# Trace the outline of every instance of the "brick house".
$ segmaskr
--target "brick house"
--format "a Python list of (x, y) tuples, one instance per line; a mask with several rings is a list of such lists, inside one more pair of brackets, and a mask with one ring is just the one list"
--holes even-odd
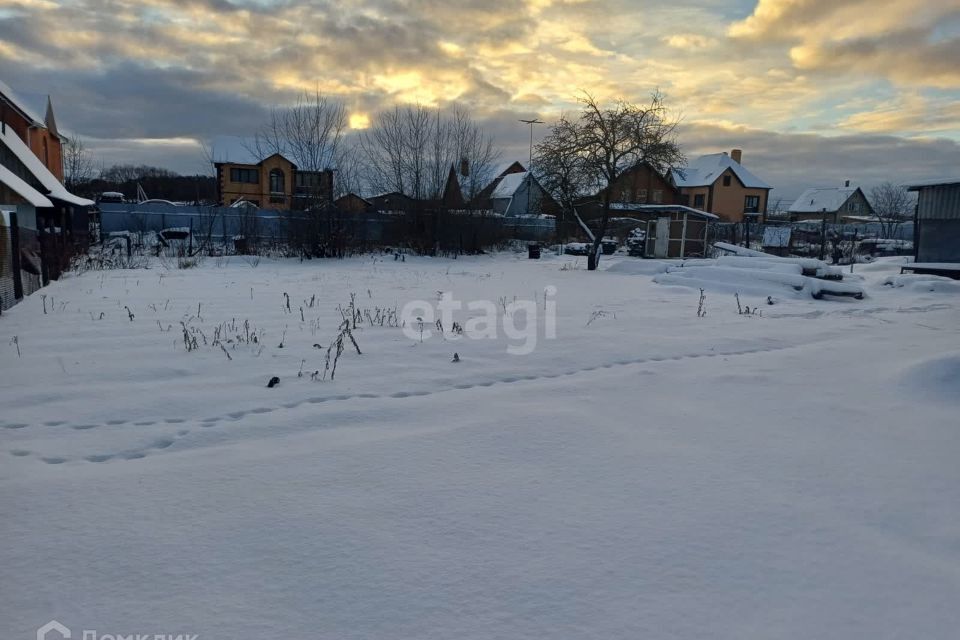
[(0, 81), (0, 208), (4, 239), (0, 241), (0, 280), (0, 307), (9, 307), (18, 300), (58, 277), (76, 251), (82, 249), (87, 240), (90, 211), (93, 202), (70, 193), (63, 184), (63, 138), (58, 132), (51, 102), (48, 96), (45, 118), (41, 118), (5, 84)]
[(741, 222), (746, 215), (765, 215), (771, 186), (742, 166), (742, 152), (735, 148), (728, 156), (726, 152), (701, 156), (690, 163), (686, 168), (670, 170), (667, 178), (679, 190), (683, 204), (699, 210), (718, 215), (724, 222)]
[[(620, 210), (637, 208), (633, 205), (671, 205), (683, 203), (683, 196), (670, 180), (647, 163), (639, 163), (635, 167), (623, 172), (609, 188), (611, 192), (611, 208)], [(608, 189), (602, 189), (595, 194), (580, 199), (574, 204), (578, 213), (584, 220), (598, 218), (602, 214), (604, 197)]]
[(294, 163), (277, 152), (255, 164), (224, 162), (214, 163), (217, 174), (217, 188), (218, 200), (221, 206), (229, 206), (239, 201), (246, 201), (264, 209), (287, 210), (297, 210), (332, 202), (333, 188), (333, 170), (313, 171), (299, 170)]
[(58, 131), (51, 100), (48, 95), (45, 115), (42, 119), (4, 83), (0, 80), (0, 119), (5, 127), (10, 127), (54, 177), (62, 183), (64, 178), (62, 146), (63, 140)]

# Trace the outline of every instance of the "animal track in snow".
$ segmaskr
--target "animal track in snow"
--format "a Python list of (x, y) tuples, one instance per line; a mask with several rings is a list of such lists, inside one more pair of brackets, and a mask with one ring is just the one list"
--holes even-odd
[[(224, 422), (238, 421), (248, 416), (259, 416), (285, 410), (294, 410), (306, 405), (363, 399), (383, 400), (430, 396), (449, 392), (491, 387), (501, 384), (514, 384), (526, 381), (548, 380), (573, 376), (602, 369), (609, 370), (616, 368), (721, 356), (725, 358), (780, 351), (807, 346), (811, 343), (779, 345), (726, 351), (710, 351), (699, 353), (675, 355), (657, 355), (639, 358), (626, 359), (540, 374), (506, 375), (497, 378), (453, 384), (446, 387), (429, 390), (404, 390), (381, 394), (371, 393), (343, 394), (309, 397), (299, 401), (286, 402), (276, 407), (263, 407), (229, 412), (220, 416), (208, 417), (196, 422), (204, 429), (221, 426)], [(116, 453), (104, 453), (88, 455), (78, 459), (89, 462), (100, 463), (116, 459), (129, 460), (143, 459), (151, 451), (167, 450), (179, 439), (189, 434), (188, 428), (177, 431), (177, 437), (161, 437), (153, 440), (149, 445)], [(189, 421), (182, 418), (165, 418), (167, 419), (137, 421), (132, 423), (114, 420), (102, 424), (109, 425), (131, 424), (135, 426), (152, 426), (160, 422), (168, 424), (181, 424)], [(69, 460), (63, 457), (40, 457), (47, 464), (61, 464)], [(83, 431), (95, 428), (100, 425), (85, 423), (71, 426), (72, 429)], [(31, 452), (24, 450), (11, 450), (11, 454), (17, 457), (31, 457)], [(22, 429), (30, 425), (22, 423), (1, 425), (8, 429)], [(43, 423), (52, 426), (64, 425), (63, 421)], [(651, 373), (647, 370), (639, 373)]]

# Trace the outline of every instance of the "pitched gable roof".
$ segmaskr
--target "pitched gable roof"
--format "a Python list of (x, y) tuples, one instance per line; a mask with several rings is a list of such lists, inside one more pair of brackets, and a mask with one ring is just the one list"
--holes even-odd
[(36, 207), (52, 207), (53, 205), (49, 199), (28, 184), (4, 166), (0, 165), (0, 184), (6, 185), (8, 188), (22, 197), (30, 204)]
[(57, 127), (51, 99), (48, 95), (47, 100), (46, 112), (44, 120), (45, 125), (49, 132), (55, 136), (59, 137), (59, 132)]
[(442, 202), (445, 207), (453, 209), (464, 209), (465, 203), (457, 174), (454, 166), (451, 166), (448, 175), (442, 196)]
[(476, 195), (470, 204), (475, 208), (488, 209), (491, 207), (491, 199), (495, 191), (500, 183), (506, 176), (519, 173), (526, 173), (526, 169), (519, 161), (515, 161), (506, 168)]
[(501, 177), (490, 196), (491, 199), (508, 198), (513, 197), (516, 193), (527, 181), (529, 173), (525, 172), (511, 173)]
[(278, 157), (290, 165), (295, 169), (298, 168), (296, 164), (279, 152), (275, 152), (267, 156), (256, 163), (256, 166), (262, 166), (266, 161), (271, 159), (275, 157)]
[(692, 187), (704, 187), (712, 185), (727, 169), (731, 170), (746, 188), (771, 189), (771, 186), (752, 173), (732, 158), (726, 153), (718, 153), (701, 156), (694, 160), (685, 169), (671, 169), (670, 176), (677, 188)]
[(860, 187), (834, 187), (832, 188), (810, 188), (803, 192), (799, 198), (789, 207), (789, 213), (806, 213), (835, 212), (840, 210), (843, 206), (856, 192), (860, 191)]
[(63, 201), (76, 206), (92, 206), (95, 202), (73, 195), (64, 186), (33, 153), (10, 127), (0, 129), (0, 140), (26, 168), (43, 186), (47, 191), (46, 196)]
[(10, 87), (0, 79), (0, 94), (6, 103), (12, 107), (23, 116), (30, 121), (32, 125), (39, 126), (44, 126), (43, 121), (36, 112), (33, 111), (20, 97), (16, 95)]

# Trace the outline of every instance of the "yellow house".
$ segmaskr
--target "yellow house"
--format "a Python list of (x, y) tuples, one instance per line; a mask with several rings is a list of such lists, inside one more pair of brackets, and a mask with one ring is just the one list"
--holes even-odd
[(217, 173), (218, 200), (221, 206), (229, 206), (241, 201), (246, 201), (264, 209), (297, 210), (332, 202), (333, 189), (333, 171), (328, 169), (321, 171), (302, 171), (291, 161), (278, 152), (254, 164), (223, 162), (214, 163)]
[(745, 215), (766, 215), (770, 186), (741, 165), (742, 152), (735, 148), (728, 156), (726, 152), (702, 156), (694, 160), (684, 169), (670, 170), (669, 179), (679, 190), (684, 204), (693, 208), (717, 215), (725, 222), (741, 222)]

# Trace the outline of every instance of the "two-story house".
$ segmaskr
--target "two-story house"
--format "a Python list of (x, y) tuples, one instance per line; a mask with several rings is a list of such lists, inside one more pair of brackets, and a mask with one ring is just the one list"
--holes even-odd
[(693, 208), (717, 215), (725, 222), (741, 222), (746, 215), (765, 215), (771, 186), (742, 166), (742, 150), (734, 149), (728, 156), (726, 152), (701, 156), (689, 163), (686, 168), (671, 170), (667, 176), (680, 193), (684, 204)]
[(7, 305), (31, 293), (50, 280), (58, 278), (76, 248), (84, 244), (88, 230), (89, 209), (94, 203), (69, 192), (63, 183), (63, 169), (62, 138), (57, 129), (51, 101), (47, 99), (46, 116), (42, 119), (4, 83), (0, 82), (0, 208), (4, 219), (0, 225), (7, 227), (8, 244), (0, 247), (0, 263), (7, 261), (10, 269), (0, 267), (10, 285), (1, 295)]
[(288, 210), (301, 210), (332, 202), (333, 188), (333, 170), (311, 171), (301, 170), (291, 161), (278, 152), (254, 164), (226, 162), (214, 163), (217, 174), (218, 201), (223, 206), (230, 206), (242, 200), (265, 209)]

